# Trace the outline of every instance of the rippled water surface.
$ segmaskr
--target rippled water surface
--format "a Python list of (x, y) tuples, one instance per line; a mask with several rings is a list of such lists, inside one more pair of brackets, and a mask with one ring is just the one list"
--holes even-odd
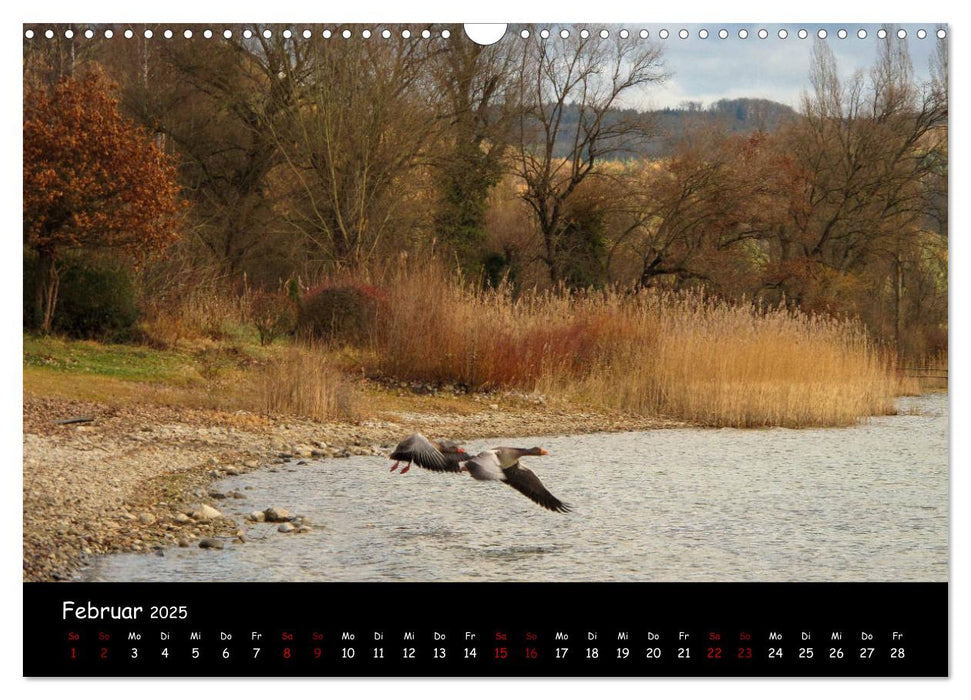
[(852, 428), (809, 430), (674, 429), (632, 433), (490, 440), (471, 443), (469, 451), (499, 444), (546, 447), (550, 455), (523, 459), (555, 495), (575, 507), (568, 515), (545, 511), (504, 484), (472, 481), (467, 475), (439, 474), (415, 468), (403, 476), (388, 471), (390, 463), (374, 456), (334, 459), (255, 472), (218, 482), (217, 490), (242, 489), (248, 499), (220, 501), (222, 511), (241, 520), (245, 513), (275, 505), (307, 517), (315, 526), (310, 534), (280, 534), (273, 525), (247, 523), (248, 544), (227, 544), (223, 551), (170, 548), (163, 555), (116, 555), (101, 559), (84, 574), (86, 580), (111, 581), (562, 581), (815, 581), (947, 580), (948, 525), (947, 396), (938, 394), (900, 400), (901, 415), (876, 418)]

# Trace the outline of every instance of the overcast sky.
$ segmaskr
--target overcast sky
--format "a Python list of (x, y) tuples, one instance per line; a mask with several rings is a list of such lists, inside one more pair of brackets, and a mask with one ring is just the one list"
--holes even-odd
[[(880, 25), (838, 24), (810, 24), (688, 24), (644, 25), (651, 37), (663, 46), (665, 67), (672, 74), (663, 86), (653, 86), (638, 98), (638, 107), (674, 107), (687, 100), (709, 103), (724, 98), (748, 97), (769, 99), (797, 107), (803, 90), (808, 89), (810, 56), (816, 32), (821, 28), (827, 31), (826, 41), (835, 53), (840, 71), (847, 76), (860, 69), (867, 70), (874, 62), (879, 44), (884, 41), (877, 36)], [(896, 26), (908, 32), (906, 37), (917, 80), (926, 80), (929, 75), (929, 61), (935, 50), (937, 25), (904, 24)], [(716, 35), (722, 27), (729, 31), (729, 38), (721, 39)], [(797, 32), (803, 28), (808, 29), (808, 38), (800, 39)], [(682, 28), (690, 32), (687, 40), (677, 37)], [(748, 37), (744, 39), (738, 37), (739, 29), (747, 29)], [(702, 28), (708, 31), (708, 38), (702, 39), (697, 35)], [(757, 37), (761, 28), (769, 33), (765, 40)], [(668, 29), (668, 39), (658, 38), (662, 29)], [(845, 39), (838, 38), (837, 33), (841, 29), (848, 31)], [(927, 34), (922, 40), (917, 37), (918, 29), (924, 29)], [(858, 38), (860, 28), (868, 32), (865, 39)], [(779, 29), (787, 30), (787, 38), (779, 38)]]

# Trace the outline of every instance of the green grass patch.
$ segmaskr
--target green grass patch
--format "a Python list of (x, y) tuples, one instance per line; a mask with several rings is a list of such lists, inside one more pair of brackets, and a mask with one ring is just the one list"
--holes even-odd
[(70, 340), (52, 336), (23, 335), (23, 357), (24, 367), (83, 375), (95, 375), (131, 381), (170, 382), (181, 383), (198, 377), (192, 353), (175, 350), (159, 350), (142, 346), (114, 344), (103, 344), (91, 341)]

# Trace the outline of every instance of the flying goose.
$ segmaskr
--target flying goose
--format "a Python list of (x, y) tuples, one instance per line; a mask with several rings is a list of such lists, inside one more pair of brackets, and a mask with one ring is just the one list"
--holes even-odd
[(430, 470), (437, 471), (460, 472), (460, 462), (471, 458), (456, 441), (446, 439), (434, 441), (429, 440), (422, 435), (416, 433), (407, 437), (399, 443), (389, 457), (396, 461), (389, 471), (394, 472), (402, 461), (408, 462), (401, 470), (401, 474), (407, 473), (413, 463)]
[(571, 506), (562, 502), (550, 493), (532, 471), (519, 464), (519, 459), (526, 455), (548, 455), (547, 451), (538, 447), (528, 448), (498, 447), (478, 453), (475, 457), (461, 462), (460, 471), (468, 471), (472, 479), (488, 481), (497, 480), (507, 484), (543, 507), (553, 511), (565, 513), (571, 511)]
[(556, 512), (569, 512), (572, 508), (551, 494), (533, 472), (519, 464), (519, 459), (526, 455), (548, 455), (547, 451), (538, 447), (528, 448), (498, 447), (483, 451), (474, 457), (469, 454), (455, 441), (446, 439), (431, 441), (416, 432), (400, 442), (390, 456), (395, 462), (390, 471), (394, 472), (403, 460), (409, 463), (398, 473), (405, 474), (413, 463), (433, 471), (468, 472), (473, 479), (487, 481), (500, 481), (509, 485), (541, 506)]

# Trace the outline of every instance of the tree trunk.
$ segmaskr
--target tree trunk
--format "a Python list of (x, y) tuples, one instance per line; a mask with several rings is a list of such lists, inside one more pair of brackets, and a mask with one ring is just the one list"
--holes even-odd
[(46, 249), (41, 249), (38, 253), (37, 269), (34, 288), (33, 323), (35, 330), (45, 333), (50, 331), (56, 302), (59, 280), (56, 268), (56, 261), (53, 251)]
[(902, 312), (903, 286), (903, 273), (901, 261), (898, 256), (894, 261), (894, 278), (895, 316), (895, 347), (899, 358), (901, 353), (903, 313)]

